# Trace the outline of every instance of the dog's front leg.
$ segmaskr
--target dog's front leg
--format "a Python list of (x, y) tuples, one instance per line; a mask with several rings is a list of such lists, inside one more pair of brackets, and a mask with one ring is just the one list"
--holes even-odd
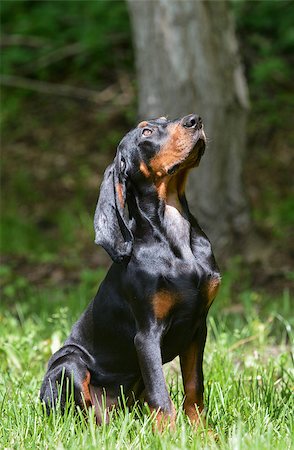
[(145, 386), (146, 399), (150, 407), (151, 411), (156, 411), (156, 421), (157, 427), (160, 431), (170, 422), (171, 426), (174, 427), (175, 417), (175, 409), (168, 393), (162, 367), (162, 361), (160, 345), (161, 329), (154, 325), (147, 330), (141, 330), (137, 332), (134, 341), (138, 357), (140, 367)]
[(184, 409), (192, 424), (198, 425), (201, 420), (204, 425), (205, 421), (202, 413), (204, 408), (203, 399), (203, 394), (204, 388), (202, 363), (203, 365), (203, 354), (206, 340), (207, 332), (206, 319), (204, 319), (198, 330), (193, 340), (187, 348), (180, 355), (181, 368), (185, 394)]

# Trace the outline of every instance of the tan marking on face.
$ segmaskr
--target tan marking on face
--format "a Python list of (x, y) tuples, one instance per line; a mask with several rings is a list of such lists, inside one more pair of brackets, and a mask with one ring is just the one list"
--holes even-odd
[(160, 291), (155, 294), (152, 299), (152, 303), (154, 312), (156, 318), (160, 320), (164, 319), (175, 305), (178, 299), (176, 294), (166, 291)]
[(143, 121), (141, 122), (136, 126), (139, 128), (143, 128), (147, 126), (148, 124), (148, 122), (147, 121)]
[(123, 192), (123, 188), (121, 183), (117, 183), (116, 186), (116, 190), (119, 202), (122, 208), (124, 208), (124, 203)]
[(144, 162), (141, 162), (140, 165), (140, 170), (146, 178), (149, 178), (150, 177), (150, 173), (149, 170)]
[(170, 124), (167, 128), (169, 135), (166, 141), (162, 146), (160, 150), (154, 158), (150, 162), (150, 166), (155, 174), (162, 173), (161, 177), (165, 175), (170, 168), (176, 164), (183, 162), (189, 154), (193, 146), (194, 142), (193, 143), (194, 133), (190, 130), (186, 129), (180, 124)]
[(208, 306), (210, 306), (214, 300), (218, 292), (221, 282), (221, 281), (220, 277), (216, 277), (209, 280), (205, 285), (205, 289), (204, 287), (207, 296)]
[(85, 378), (82, 383), (82, 393), (84, 400), (86, 406), (89, 407), (92, 403), (90, 391), (89, 389), (90, 381), (91, 376), (89, 371), (88, 370)]

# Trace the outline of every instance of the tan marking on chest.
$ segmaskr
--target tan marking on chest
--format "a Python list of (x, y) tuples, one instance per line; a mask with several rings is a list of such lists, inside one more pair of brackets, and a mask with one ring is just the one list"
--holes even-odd
[(204, 288), (207, 298), (207, 305), (210, 306), (214, 300), (217, 294), (221, 283), (221, 280), (218, 276), (207, 281)]
[(152, 299), (153, 310), (156, 318), (160, 320), (164, 319), (175, 305), (178, 299), (178, 295), (167, 291), (160, 291), (155, 294)]
[(162, 178), (157, 182), (155, 184), (158, 194), (158, 197), (163, 200), (166, 201), (167, 193), (167, 189), (169, 178), (170, 177), (166, 177)]
[(176, 207), (177, 209), (181, 210), (180, 201), (179, 203), (178, 194), (178, 184), (179, 174), (176, 174), (178, 175), (159, 177), (157, 181), (156, 179), (155, 185), (158, 193), (159, 198), (160, 198), (165, 201), (166, 201), (166, 203)]
[(146, 178), (149, 178), (150, 177), (150, 173), (148, 169), (146, 164), (143, 162), (141, 162), (140, 165), (140, 170)]

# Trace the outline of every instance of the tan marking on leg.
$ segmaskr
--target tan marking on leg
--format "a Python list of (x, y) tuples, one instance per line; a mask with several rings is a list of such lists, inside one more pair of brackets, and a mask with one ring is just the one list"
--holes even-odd
[(205, 291), (207, 298), (207, 306), (211, 306), (211, 305), (215, 298), (218, 292), (221, 282), (221, 281), (220, 277), (216, 277), (211, 279), (205, 284)]
[(90, 381), (91, 376), (89, 371), (88, 370), (86, 376), (82, 384), (82, 393), (83, 397), (86, 407), (92, 406), (91, 405), (92, 403), (90, 391), (89, 389)]
[(157, 319), (161, 320), (165, 318), (174, 306), (177, 300), (177, 296), (173, 293), (166, 291), (160, 291), (155, 294), (152, 299), (152, 303), (155, 316)]
[(184, 401), (184, 407), (185, 413), (188, 417), (191, 423), (192, 424), (197, 427), (201, 424), (205, 427), (206, 424), (205, 417), (203, 410), (203, 406), (201, 409), (196, 403), (192, 404), (186, 403)]
[(197, 388), (197, 384), (200, 378), (201, 385), (203, 381), (203, 374), (198, 365), (197, 361), (200, 356), (196, 342), (192, 342), (185, 352), (181, 356), (180, 360), (185, 394), (184, 409), (192, 424), (198, 426), (199, 422), (205, 423), (204, 415), (202, 413), (204, 408), (203, 399), (203, 394), (202, 389)]
[(154, 408), (150, 407), (150, 411), (153, 416), (155, 416), (155, 421), (153, 425), (153, 431), (158, 431), (156, 432), (162, 433), (165, 429), (170, 428), (171, 430), (175, 430), (176, 420), (176, 410), (172, 401), (171, 402), (172, 406), (172, 410), (171, 414), (168, 414), (164, 412), (159, 408), (157, 410)]

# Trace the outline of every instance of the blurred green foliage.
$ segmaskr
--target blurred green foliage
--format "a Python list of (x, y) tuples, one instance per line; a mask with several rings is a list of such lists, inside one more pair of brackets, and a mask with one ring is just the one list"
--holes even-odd
[[(39, 81), (64, 84), (87, 88), (99, 91), (117, 81), (118, 73), (125, 73), (134, 72), (134, 61), (131, 43), (131, 31), (127, 7), (124, 1), (109, 0), (89, 1), (38, 1), (24, 0), (14, 1), (2, 0), (0, 9), (2, 50), (1, 55), (1, 73), (9, 76), (17, 76)], [(4, 132), (14, 125), (15, 119), (26, 107), (26, 100), (36, 94), (30, 90), (19, 88), (8, 89), (4, 88), (2, 92), (1, 126)]]
[[(71, 79), (78, 80), (80, 85), (91, 83), (98, 87), (101, 80), (115, 81), (117, 70), (128, 70), (133, 64), (131, 45), (131, 34), (129, 20), (125, 2), (101, 0), (97, 1), (38, 1), (22, 0), (17, 2), (2, 1), (1, 12), (2, 33), (6, 42), (10, 36), (20, 36), (19, 45), (10, 45), (5, 48), (2, 57), (2, 71), (6, 74), (16, 74), (29, 73), (38, 79), (55, 80)], [(78, 44), (77, 48), (72, 57), (62, 58), (51, 64), (46, 65), (44, 57), (69, 45), (70, 44)]]
[(249, 85), (253, 114), (257, 114), (260, 118), (256, 124), (255, 132), (272, 133), (271, 127), (290, 125), (290, 120), (289, 116), (294, 106), (294, 31), (294, 9), (292, 0), (272, 1), (255, 0), (257, 1), (240, 0), (233, 3), (236, 15), (237, 28), (242, 56), (245, 66), (247, 78)]
[[(21, 37), (17, 45), (5, 45), (1, 65), (3, 74), (30, 76), (35, 79), (57, 82), (70, 81), (78, 81), (79, 86), (94, 87), (98, 89), (116, 80), (118, 72), (125, 71), (134, 72), (134, 61), (131, 42), (131, 29), (126, 2), (109, 0), (68, 2), (63, 0), (57, 2), (22, 0), (17, 2), (3, 1), (1, 9), (2, 32), (4, 43), (12, 37)], [(292, 1), (233, 0), (242, 57), (244, 61), (250, 89), (253, 111), (259, 114), (260, 121), (252, 123), (253, 132), (271, 133), (271, 127), (284, 126), (289, 122), (289, 115), (294, 105), (293, 83), (294, 77), (294, 10)], [(22, 107), (15, 96), (9, 96), (8, 106), (4, 97), (5, 106), (12, 108), (14, 112)], [(17, 96), (21, 99), (27, 92), (18, 89)]]

